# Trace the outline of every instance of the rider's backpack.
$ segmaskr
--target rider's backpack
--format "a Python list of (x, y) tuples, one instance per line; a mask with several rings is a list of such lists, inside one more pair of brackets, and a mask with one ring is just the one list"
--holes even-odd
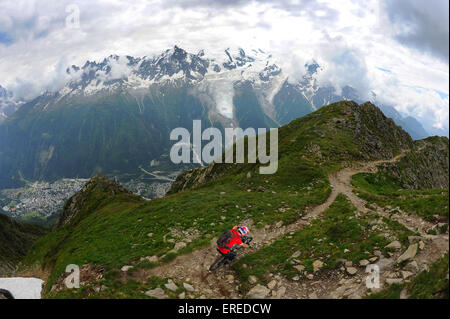
[(217, 241), (217, 245), (222, 248), (224, 248), (226, 249), (230, 247), (228, 245), (232, 239), (237, 236), (230, 231), (232, 230), (227, 230), (221, 235)]

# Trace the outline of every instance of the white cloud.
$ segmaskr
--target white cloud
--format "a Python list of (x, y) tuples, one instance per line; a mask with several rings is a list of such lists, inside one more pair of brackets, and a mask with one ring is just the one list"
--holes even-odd
[[(183, 0), (177, 1), (74, 0), (70, 1), (2, 0), (0, 6), (0, 84), (14, 91), (17, 95), (31, 97), (43, 90), (60, 87), (69, 78), (64, 69), (71, 64), (83, 65), (86, 60), (100, 60), (112, 54), (140, 56), (157, 54), (176, 44), (194, 53), (203, 48), (207, 54), (238, 46), (260, 48), (273, 52), (291, 78), (301, 78), (304, 62), (314, 59), (326, 67), (319, 81), (331, 82), (339, 88), (347, 83), (366, 93), (370, 90), (376, 91), (378, 96), (390, 101), (397, 109), (426, 121), (427, 125), (448, 127), (448, 98), (442, 98), (435, 90), (448, 94), (449, 80), (448, 59), (441, 58), (449, 39), (431, 38), (423, 46), (417, 45), (417, 39), (426, 38), (435, 23), (429, 18), (434, 12), (441, 18), (441, 5), (430, 1), (425, 16), (412, 22), (405, 18), (408, 12), (417, 13), (417, 0), (401, 0), (408, 3), (404, 12), (398, 2), (388, 0), (382, 1), (323, 0), (275, 1), (264, 0), (244, 1)], [(80, 30), (65, 27), (66, 5), (76, 4), (80, 10)], [(109, 76), (121, 78), (127, 71), (124, 60), (118, 60)], [(412, 38), (399, 38), (399, 34), (413, 26), (415, 32)], [(443, 34), (448, 33), (448, 13), (447, 20), (438, 25)], [(2, 43), (2, 34), (12, 39), (12, 43)], [(389, 69), (391, 73), (381, 72), (378, 67)], [(414, 87), (422, 87), (422, 93), (417, 93)]]

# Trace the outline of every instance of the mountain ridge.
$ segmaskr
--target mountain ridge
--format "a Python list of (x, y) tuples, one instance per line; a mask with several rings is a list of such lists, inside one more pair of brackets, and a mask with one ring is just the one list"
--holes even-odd
[[(228, 271), (243, 285), (237, 290), (240, 297), (245, 296), (252, 286), (248, 281), (250, 273), (263, 283), (269, 272), (278, 272), (284, 276), (283, 285), (291, 285), (301, 266), (317, 276), (312, 270), (313, 257), (303, 256), (301, 265), (284, 260), (294, 253), (289, 236), (306, 240), (310, 231), (319, 232), (322, 226), (330, 231), (316, 236), (332, 236), (334, 245), (346, 240), (345, 229), (354, 232), (366, 228), (363, 242), (357, 241), (350, 246), (336, 247), (330, 261), (327, 256), (328, 248), (322, 257), (331, 271), (340, 271), (334, 266), (341, 255), (356, 262), (363, 258), (372, 258), (364, 252), (387, 244), (397, 237), (404, 244), (415, 233), (392, 222), (386, 224), (390, 231), (379, 233), (375, 228), (367, 227), (367, 221), (377, 217), (362, 212), (354, 215), (355, 208), (351, 208), (352, 196), (347, 189), (323, 212), (327, 217), (322, 221), (321, 216), (309, 227), (307, 222), (310, 211), (328, 201), (333, 191), (331, 185), (337, 185), (328, 177), (365, 163), (393, 161), (416, 147), (409, 135), (382, 114), (379, 109), (369, 103), (359, 105), (353, 102), (345, 101), (328, 105), (279, 129), (280, 145), (279, 169), (275, 175), (260, 175), (256, 172), (259, 164), (212, 164), (204, 182), (152, 201), (130, 200), (126, 192), (112, 197), (100, 191), (94, 198), (106, 198), (99, 206), (94, 199), (92, 209), (86, 209), (76, 223), (68, 223), (36, 242), (23, 262), (24, 269), (37, 263), (51, 275), (46, 280), (45, 296), (79, 298), (97, 295), (106, 298), (122, 296), (137, 297), (153, 296), (149, 291), (163, 285), (167, 279), (155, 267), (167, 265), (175, 258), (179, 264), (192, 252), (194, 258), (208, 261), (213, 257), (210, 253), (213, 249), (206, 248), (225, 228), (244, 223), (250, 225), (255, 233), (274, 232), (257, 240), (261, 242), (256, 251)], [(73, 263), (96, 273), (96, 280), (87, 282), (85, 290), (67, 291), (62, 284), (63, 271), (68, 263)], [(285, 234), (284, 225), (302, 225)], [(148, 282), (141, 282), (139, 278), (147, 278), (151, 274), (158, 274)], [(263, 241), (272, 236), (281, 236), (277, 242)], [(183, 279), (176, 277), (171, 279), (181, 288)], [(311, 243), (300, 251), (306, 252), (318, 243)], [(208, 179), (212, 171), (220, 174), (216, 179)], [(195, 279), (196, 290), (203, 285), (200, 280)], [(100, 178), (94, 185), (105, 185), (104, 179)], [(120, 285), (114, 283), (117, 278), (125, 279)], [(360, 224), (346, 223), (356, 218)], [(180, 291), (175, 293), (164, 292), (175, 298)], [(197, 299), (203, 291), (191, 296)], [(281, 250), (275, 245), (288, 245)], [(191, 266), (193, 273), (199, 264)], [(343, 251), (348, 248), (352, 257)], [(367, 207), (359, 202), (357, 207)], [(96, 289), (102, 285), (109, 288)], [(435, 226), (427, 222), (426, 227)], [(263, 256), (267, 249), (270, 253)], [(345, 185), (351, 185), (346, 179)]]

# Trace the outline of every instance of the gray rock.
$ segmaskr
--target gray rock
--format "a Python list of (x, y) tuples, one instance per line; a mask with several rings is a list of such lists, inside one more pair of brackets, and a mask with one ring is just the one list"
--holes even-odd
[(386, 280), (386, 284), (390, 285), (395, 284), (400, 284), (403, 280), (400, 278), (387, 278)]
[(186, 294), (184, 293), (186, 292), (183, 292), (179, 294), (178, 297), (180, 299), (185, 299)]
[(183, 283), (183, 287), (189, 292), (194, 292), (195, 290), (193, 286), (188, 283)]
[(382, 258), (375, 264), (378, 265), (379, 269), (381, 273), (392, 269), (395, 263), (394, 262), (392, 259), (384, 258)]
[(247, 295), (247, 298), (252, 299), (263, 299), (267, 297), (270, 293), (270, 289), (269, 289), (266, 287), (259, 284), (258, 284), (249, 291)]
[(285, 295), (286, 291), (286, 287), (283, 286), (281, 287), (277, 290), (276, 295), (277, 298), (281, 298)]
[(370, 264), (370, 262), (368, 260), (364, 259), (359, 261), (359, 265), (364, 267)]
[(423, 241), (424, 239), (423, 237), (419, 236), (408, 236), (408, 240), (410, 244), (418, 243), (419, 241)]
[(386, 246), (386, 248), (390, 248), (396, 250), (402, 249), (401, 248), (401, 243), (398, 241), (394, 241), (392, 242)]
[(166, 288), (170, 290), (175, 292), (178, 289), (177, 285), (172, 282), (169, 282), (163, 286), (167, 287)]
[(268, 288), (272, 290), (273, 289), (274, 289), (277, 284), (278, 283), (274, 280), (273, 280), (269, 282), (267, 286)]
[(353, 275), (357, 273), (357, 269), (354, 267), (347, 267), (346, 270), (348, 274)]
[(401, 271), (401, 276), (402, 274), (403, 279), (406, 279), (414, 275), (414, 273), (409, 271)]
[(415, 273), (419, 272), (419, 267), (416, 261), (414, 261), (414, 260), (410, 262), (405, 265), (404, 268), (407, 272), (408, 271)]
[(121, 271), (126, 272), (130, 269), (134, 267), (133, 266), (127, 265), (123, 266), (121, 269)]
[(410, 245), (406, 251), (397, 259), (397, 263), (399, 264), (405, 261), (413, 259), (416, 256), (418, 248), (418, 244), (416, 243), (411, 245)]
[(168, 297), (165, 293), (163, 289), (158, 287), (152, 290), (145, 292), (146, 295), (152, 297), (159, 299), (167, 299)]

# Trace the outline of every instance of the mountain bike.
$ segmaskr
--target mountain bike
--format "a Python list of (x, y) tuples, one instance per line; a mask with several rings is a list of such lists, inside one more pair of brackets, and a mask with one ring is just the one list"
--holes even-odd
[[(221, 254), (211, 265), (209, 269), (209, 271), (214, 271), (219, 268), (226, 264), (226, 263), (228, 260), (228, 258)], [(248, 236), (242, 236), (241, 241), (242, 239), (242, 242), (248, 245), (249, 245), (253, 238)], [(236, 245), (231, 248), (232, 253), (242, 248), (242, 246), (238, 245)]]
[(13, 295), (7, 290), (5, 289), (1, 289), (0, 287), (0, 299), (15, 299)]

